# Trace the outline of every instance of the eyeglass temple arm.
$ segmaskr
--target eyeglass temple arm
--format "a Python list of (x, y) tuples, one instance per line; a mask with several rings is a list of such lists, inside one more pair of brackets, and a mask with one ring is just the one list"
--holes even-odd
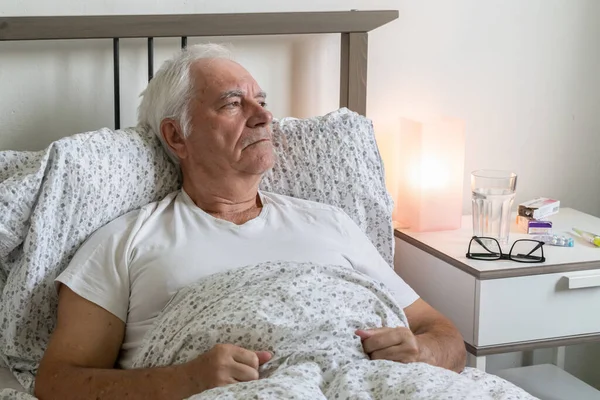
[(478, 237), (474, 236), (473, 239), (486, 250), (490, 253), (496, 254), (493, 252), (483, 244), (481, 240)]
[(545, 243), (541, 242), (539, 243), (538, 243), (536, 247), (527, 254), (527, 256), (529, 256), (543, 246), (543, 244)]

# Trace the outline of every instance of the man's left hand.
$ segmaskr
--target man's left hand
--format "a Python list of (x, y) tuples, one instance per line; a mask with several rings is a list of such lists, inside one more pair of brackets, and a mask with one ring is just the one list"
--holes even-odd
[(361, 338), (364, 351), (369, 355), (372, 360), (387, 360), (408, 363), (420, 361), (420, 351), (418, 342), (415, 336), (410, 329), (403, 327), (399, 327), (393, 328), (386, 327), (364, 330), (357, 330), (355, 333)]

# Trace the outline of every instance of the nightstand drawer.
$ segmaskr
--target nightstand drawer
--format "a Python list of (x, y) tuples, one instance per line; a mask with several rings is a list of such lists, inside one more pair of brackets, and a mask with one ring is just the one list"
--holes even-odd
[(600, 332), (600, 319), (597, 312), (600, 307), (600, 269), (592, 270), (479, 281), (478, 324), (479, 328), (475, 335), (475, 346), (483, 346), (537, 340)]

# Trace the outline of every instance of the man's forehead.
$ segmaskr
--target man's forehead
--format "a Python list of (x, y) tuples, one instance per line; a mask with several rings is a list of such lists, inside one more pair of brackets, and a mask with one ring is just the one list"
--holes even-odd
[(193, 65), (192, 70), (195, 82), (196, 90), (203, 94), (210, 94), (221, 97), (236, 91), (240, 94), (246, 95), (249, 91), (256, 95), (261, 90), (257, 83), (248, 71), (238, 64), (230, 60), (224, 59), (207, 59), (205, 60), (200, 60)]

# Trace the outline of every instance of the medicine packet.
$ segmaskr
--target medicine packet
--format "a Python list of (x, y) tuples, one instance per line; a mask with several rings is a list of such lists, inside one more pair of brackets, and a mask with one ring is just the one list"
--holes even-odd
[(555, 246), (566, 247), (574, 247), (574, 242), (573, 238), (559, 235), (539, 235), (533, 237), (533, 240), (537, 240), (549, 245)]

